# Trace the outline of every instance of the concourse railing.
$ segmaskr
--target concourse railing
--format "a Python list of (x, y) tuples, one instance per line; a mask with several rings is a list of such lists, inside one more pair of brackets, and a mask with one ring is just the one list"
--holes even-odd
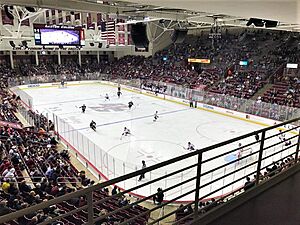
[[(215, 206), (231, 199), (243, 191), (249, 183), (245, 186), (246, 179), (254, 187), (267, 179), (299, 162), (299, 140), (300, 117), (262, 129), (207, 147), (193, 151), (188, 153), (128, 174), (52, 199), (43, 202), (0, 217), (1, 224), (13, 224), (9, 221), (22, 221), (33, 212), (44, 214), (53, 208), (58, 209), (55, 214), (46, 215), (44, 220), (37, 224), (52, 224), (59, 221), (63, 224), (69, 222), (76, 224), (100, 224), (104, 222), (117, 222), (122, 225), (129, 224), (157, 224), (166, 222), (177, 224), (187, 223)], [(107, 189), (114, 185), (121, 187), (128, 180), (127, 188), (114, 195), (107, 194)], [(163, 168), (170, 172), (159, 176), (149, 177), (150, 172), (154, 173)], [(71, 205), (72, 199), (84, 198), (84, 204), (76, 207)], [(149, 185), (157, 185), (151, 187), (159, 187), (164, 184), (166, 179), (169, 179), (167, 187), (148, 190)], [(133, 179), (138, 177), (144, 173), (146, 178), (136, 183), (129, 182)], [(191, 210), (179, 219), (178, 215), (187, 210)], [(158, 213), (163, 207), (166, 214)], [(183, 173), (183, 179), (178, 179), (179, 174), (181, 178)], [(130, 197), (133, 192), (135, 197)], [(193, 199), (188, 201), (185, 199)]]

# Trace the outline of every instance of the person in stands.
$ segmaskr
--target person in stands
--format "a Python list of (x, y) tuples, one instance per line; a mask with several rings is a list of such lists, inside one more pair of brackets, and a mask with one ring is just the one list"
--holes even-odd
[(158, 204), (159, 205), (163, 202), (164, 196), (163, 190), (160, 188), (158, 188), (157, 191), (156, 195), (153, 197), (153, 200), (154, 204)]
[(244, 191), (246, 191), (250, 189), (255, 186), (255, 182), (253, 181), (251, 181), (250, 177), (246, 177), (246, 181), (244, 185)]

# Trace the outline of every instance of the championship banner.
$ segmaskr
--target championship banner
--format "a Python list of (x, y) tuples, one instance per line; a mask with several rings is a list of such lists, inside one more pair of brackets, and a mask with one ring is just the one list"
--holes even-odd
[(210, 64), (210, 59), (200, 59), (192, 58), (188, 58), (188, 62), (193, 63), (197, 63)]

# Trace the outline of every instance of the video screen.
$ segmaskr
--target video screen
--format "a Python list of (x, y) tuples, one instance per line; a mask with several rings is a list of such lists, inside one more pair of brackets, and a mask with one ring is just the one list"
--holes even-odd
[(84, 33), (82, 29), (76, 29), (56, 28), (34, 28), (34, 32), (35, 42), (36, 45), (62, 45), (73, 46), (84, 45)]
[(79, 45), (80, 43), (80, 37), (79, 30), (69, 30), (51, 29), (40, 29), (41, 39), (41, 44), (44, 45), (61, 45), (59, 44), (66, 45)]

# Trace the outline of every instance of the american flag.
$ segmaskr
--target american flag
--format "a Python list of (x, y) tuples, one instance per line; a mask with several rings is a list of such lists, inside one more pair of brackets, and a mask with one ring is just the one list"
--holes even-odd
[(110, 44), (115, 44), (115, 21), (102, 21), (101, 24), (101, 38), (104, 40), (108, 40), (106, 41)]

